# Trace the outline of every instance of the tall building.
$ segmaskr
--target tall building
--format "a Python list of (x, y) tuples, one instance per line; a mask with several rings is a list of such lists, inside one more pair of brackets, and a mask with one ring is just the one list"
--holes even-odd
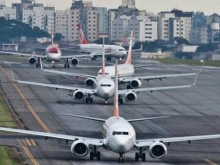
[(107, 8), (103, 7), (95, 7), (96, 11), (98, 15), (99, 27), (99, 33), (108, 33), (108, 13)]
[(0, 17), (5, 17), (7, 20), (16, 19), (16, 8), (14, 7), (7, 7), (4, 5), (0, 5)]
[(34, 6), (32, 7), (24, 8), (23, 10), (22, 19), (23, 17), (23, 22), (30, 25), (32, 28), (37, 26), (38, 27), (42, 30), (44, 30), (51, 34), (54, 33), (55, 29), (54, 24), (55, 26), (55, 20), (54, 15), (55, 17), (55, 11), (54, 7), (48, 7)]
[(206, 17), (204, 13), (202, 12), (197, 12), (193, 14), (192, 23), (192, 29), (195, 30), (196, 30), (201, 27), (206, 27)]
[(197, 27), (197, 28), (190, 31), (190, 38), (189, 42), (192, 44), (207, 44), (208, 42), (208, 37), (207, 28), (205, 27)]
[(81, 0), (75, 0), (74, 2), (73, 0), (72, 6), (70, 10), (69, 20), (68, 31), (68, 40), (71, 41), (79, 41), (77, 26), (78, 22), (80, 22), (82, 26), (82, 29), (86, 38), (90, 41), (92, 42), (98, 39), (99, 25), (98, 12), (97, 14), (96, 7), (95, 9), (92, 5), (92, 2), (84, 2)]
[(62, 34), (63, 38), (64, 36), (64, 41), (68, 41), (68, 29), (69, 19), (70, 11), (69, 9), (67, 10), (57, 10), (55, 16), (55, 33), (58, 33)]
[(175, 9), (170, 12), (162, 12), (160, 13), (159, 26), (158, 31), (159, 29), (159, 39), (165, 40), (168, 41), (172, 41), (175, 37), (179, 37), (187, 39), (189, 42), (189, 34), (192, 28), (192, 20), (193, 12), (184, 12), (180, 10)]
[(108, 12), (108, 19), (109, 23), (108, 21), (109, 28), (108, 26), (109, 35), (109, 39), (112, 40), (113, 40), (112, 35), (113, 37), (113, 26), (112, 28), (113, 24), (112, 25), (113, 20), (119, 16), (125, 15), (126, 16), (144, 16), (146, 15), (146, 11), (142, 10), (142, 11), (137, 9), (135, 5), (135, 0), (122, 0), (122, 5), (117, 8), (119, 9), (109, 9)]

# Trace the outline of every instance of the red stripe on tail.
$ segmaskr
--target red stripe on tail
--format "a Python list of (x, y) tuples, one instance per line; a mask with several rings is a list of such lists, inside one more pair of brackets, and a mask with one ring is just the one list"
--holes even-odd
[(133, 36), (133, 31), (132, 29), (131, 34), (130, 41), (128, 53), (127, 60), (126, 59), (125, 64), (131, 64), (132, 48)]
[(80, 43), (83, 44), (89, 44), (89, 43), (85, 38), (84, 34), (82, 30), (81, 24), (79, 23), (77, 24), (78, 28), (78, 30), (77, 28), (79, 35)]

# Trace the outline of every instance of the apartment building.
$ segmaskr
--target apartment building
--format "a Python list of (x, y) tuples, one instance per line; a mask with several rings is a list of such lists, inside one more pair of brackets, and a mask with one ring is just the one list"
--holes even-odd
[(68, 41), (68, 28), (69, 20), (70, 10), (57, 10), (55, 16), (55, 33), (58, 33), (62, 34), (63, 38), (64, 36), (64, 41)]
[(16, 19), (16, 8), (14, 7), (7, 7), (4, 5), (0, 5), (0, 17), (5, 17), (7, 20)]

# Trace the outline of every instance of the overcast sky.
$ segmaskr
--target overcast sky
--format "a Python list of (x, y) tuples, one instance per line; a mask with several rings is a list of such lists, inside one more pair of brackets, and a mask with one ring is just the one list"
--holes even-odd
[[(186, 11), (204, 11), (205, 13), (206, 14), (211, 15), (212, 13), (216, 13), (220, 14), (220, 0), (136, 0), (136, 7), (139, 9), (147, 10), (148, 12), (152, 12), (156, 14), (161, 11), (169, 11), (174, 8), (177, 8)], [(72, 0), (36, 0), (36, 3), (44, 3), (46, 7), (47, 6), (55, 6), (56, 10), (63, 10), (71, 7)], [(121, 0), (85, 0), (88, 1), (92, 1), (94, 6), (101, 7), (113, 8), (117, 8), (121, 4)], [(20, 1), (21, 0), (0, 0), (1, 1), (5, 1), (6, 5), (7, 6), (11, 6), (11, 3), (19, 3)]]

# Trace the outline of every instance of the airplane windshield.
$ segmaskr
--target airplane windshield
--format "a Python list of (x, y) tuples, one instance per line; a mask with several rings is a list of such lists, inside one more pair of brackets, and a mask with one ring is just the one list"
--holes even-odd
[(101, 87), (111, 87), (111, 85), (109, 84), (101, 84)]
[(125, 51), (125, 49), (119, 49), (119, 51)]
[[(105, 75), (109, 75), (109, 73), (105, 73)], [(99, 76), (100, 75), (103, 73), (99, 72)]]
[(129, 133), (127, 132), (119, 132), (113, 131), (112, 135), (129, 135)]

